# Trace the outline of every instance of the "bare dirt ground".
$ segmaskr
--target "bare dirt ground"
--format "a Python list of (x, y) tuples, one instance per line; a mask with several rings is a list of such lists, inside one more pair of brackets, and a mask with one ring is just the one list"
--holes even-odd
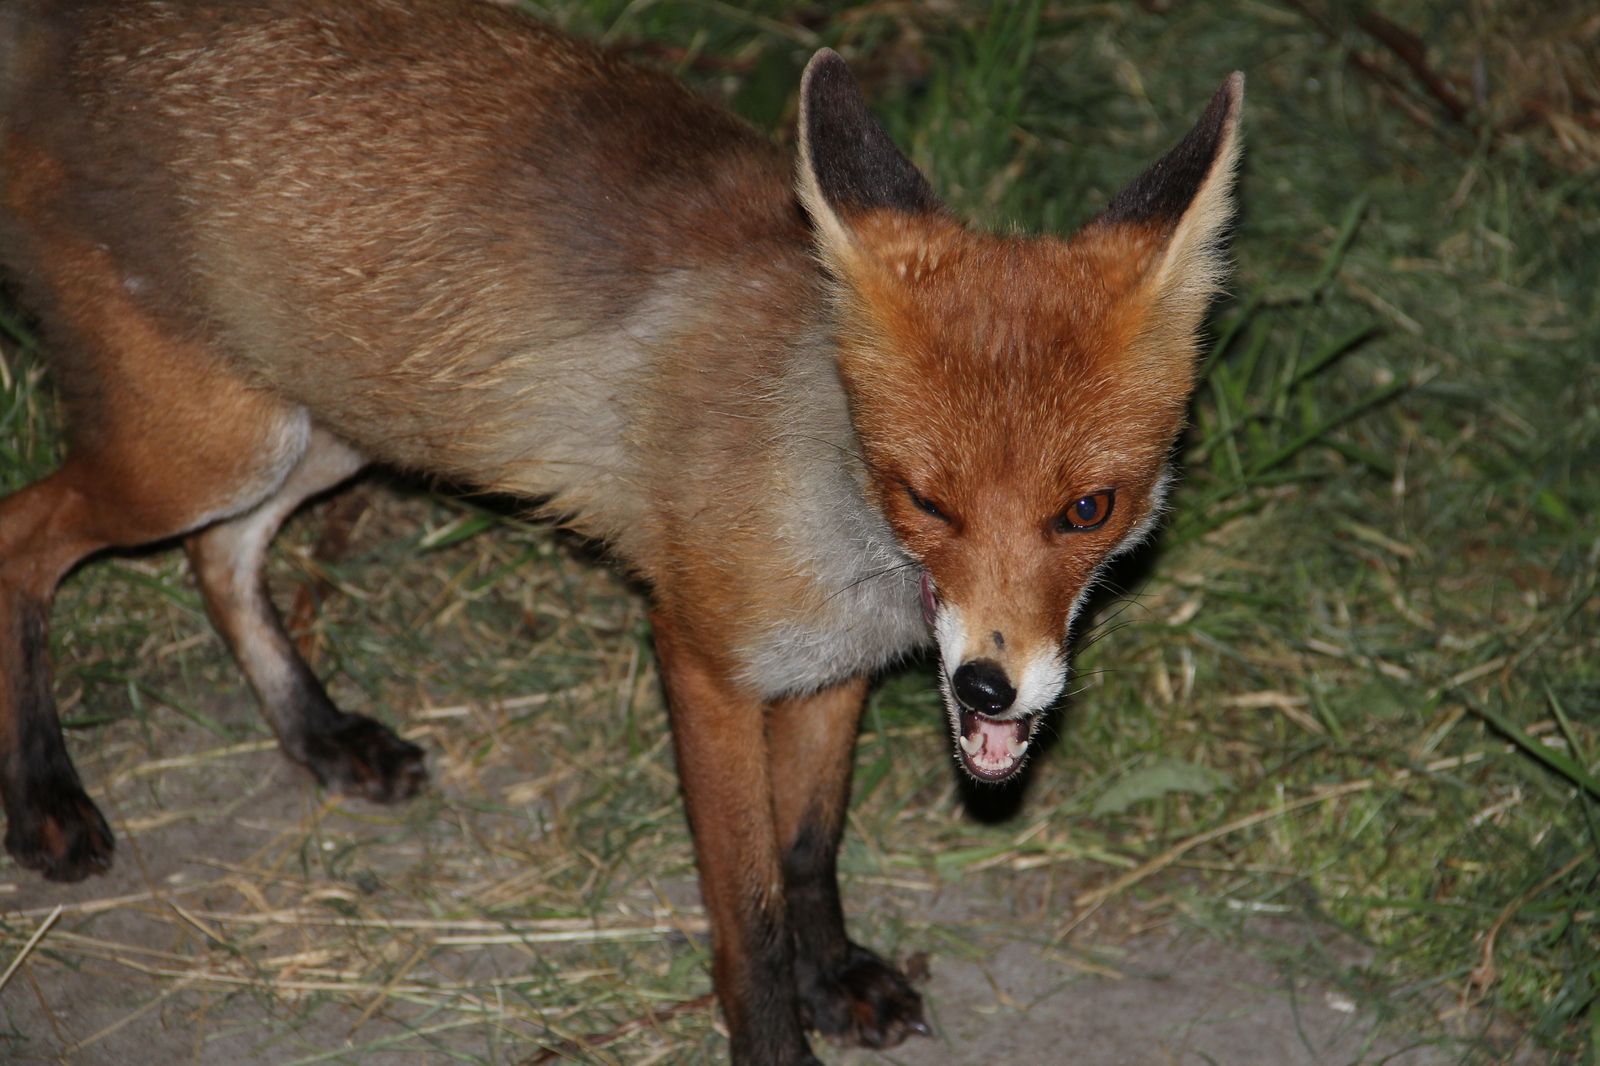
[(914, 1042), (881, 1057), (861, 1053), (839, 1059), (853, 1064), (886, 1061), (909, 1066), (988, 1066), (995, 1063), (1072, 1063), (1081, 1066), (1327, 1066), (1360, 1062), (1424, 1066), (1458, 1061), (1444, 1050), (1427, 1046), (1410, 1048), (1387, 1032), (1368, 1044), (1372, 1021), (1337, 991), (1317, 985), (1295, 986), (1280, 969), (1253, 955), (1200, 935), (1165, 934), (1116, 945), (1092, 945), (1102, 957), (1116, 955), (1115, 975), (1089, 973), (1056, 963), (1022, 944), (1008, 943), (981, 960), (941, 958), (934, 965), (927, 997), (938, 1022), (936, 1039)]
[[(110, 875), (74, 886), (50, 885), (7, 862), (0, 865), (0, 905), (12, 931), (34, 927), (59, 903), (65, 912), (0, 995), (0, 1061), (129, 1066), (182, 1063), (277, 1066), (324, 1061), (372, 1064), (466, 1061), (521, 1062), (538, 1048), (492, 1024), (445, 1025), (430, 1033), (431, 1013), (385, 998), (382, 986), (336, 994), (318, 989), (317, 968), (257, 956), (262, 980), (195, 978), (195, 953), (236, 953), (218, 915), (206, 909), (218, 882), (259, 859), (272, 842), (314, 817), (324, 798), (272, 750), (261, 750), (213, 761), (152, 801), (155, 773), (130, 781), (93, 780), (106, 761), (85, 760), (92, 792), (108, 798), (108, 814), (118, 831), (118, 863)], [(1422, 1066), (1458, 1061), (1439, 1047), (1413, 1048), (1389, 1031), (1367, 1043), (1373, 1020), (1332, 989), (1297, 982), (1254, 953), (1169, 927), (1129, 939), (1111, 922), (1059, 951), (1028, 942), (1014, 924), (1014, 908), (975, 879), (929, 893), (900, 891), (860, 881), (846, 883), (853, 919), (902, 920), (959, 933), (959, 946), (930, 952), (927, 1000), (936, 1035), (884, 1053), (819, 1048), (829, 1064), (849, 1065), (984, 1066), (994, 1063), (1073, 1063), (1085, 1066), (1289, 1066), (1375, 1062)], [(539, 952), (520, 946), (434, 947), (426, 962), (431, 980), (485, 988), (528, 969)], [(704, 1046), (724, 1055), (699, 1016), (700, 1041), (615, 1045), (600, 1062), (701, 1062)], [(664, 887), (688, 915), (695, 911), (692, 881)], [(1274, 931), (1282, 939), (1313, 932), (1288, 925)], [(316, 944), (317, 932), (300, 930), (302, 947)], [(13, 938), (0, 960), (1, 969), (17, 952)], [(329, 883), (330, 899), (348, 889)]]

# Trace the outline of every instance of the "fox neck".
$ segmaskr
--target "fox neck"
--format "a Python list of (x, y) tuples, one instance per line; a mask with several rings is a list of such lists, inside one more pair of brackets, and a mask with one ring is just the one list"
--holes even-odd
[(930, 643), (933, 638), (918, 601), (924, 570), (897, 539), (870, 490), (831, 341), (815, 334), (792, 351), (781, 372), (777, 468), (783, 479), (773, 526), (785, 566), (807, 586), (792, 604), (806, 603), (808, 609), (788, 611), (751, 641), (746, 652), (745, 678), (769, 696), (812, 690), (843, 679), (872, 672)]

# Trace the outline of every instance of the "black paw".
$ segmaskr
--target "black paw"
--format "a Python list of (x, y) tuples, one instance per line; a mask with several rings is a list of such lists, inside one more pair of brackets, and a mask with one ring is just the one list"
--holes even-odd
[(911, 1035), (932, 1035), (923, 1015), (922, 999), (902, 972), (870, 950), (851, 943), (846, 960), (828, 971), (808, 962), (797, 963), (799, 991), (805, 1023), (836, 1044), (874, 1048), (890, 1048), (898, 1045)]
[(332, 731), (307, 735), (304, 743), (305, 763), (324, 786), (340, 793), (380, 803), (393, 803), (410, 798), (422, 787), (427, 777), (422, 749), (398, 737), (387, 726), (364, 716), (343, 714)]
[(21, 867), (40, 871), (47, 880), (73, 883), (110, 869), (115, 841), (101, 813), (76, 780), (56, 777), (24, 784), (21, 796), (6, 804), (8, 821), (4, 848)]

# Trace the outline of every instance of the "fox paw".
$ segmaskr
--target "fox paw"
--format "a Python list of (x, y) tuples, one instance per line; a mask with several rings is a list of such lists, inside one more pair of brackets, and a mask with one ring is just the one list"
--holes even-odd
[(398, 737), (386, 726), (366, 716), (343, 714), (333, 730), (306, 736), (304, 743), (304, 762), (321, 784), (334, 791), (380, 803), (392, 803), (411, 798), (424, 785), (427, 776), (422, 749)]
[(800, 964), (799, 991), (806, 1023), (835, 1044), (882, 1049), (897, 1046), (911, 1035), (932, 1035), (924, 1017), (922, 999), (903, 973), (874, 952), (852, 943), (843, 962), (826, 971), (813, 965)]
[(41, 872), (46, 879), (59, 882), (78, 882), (92, 874), (105, 873), (111, 866), (114, 847), (113, 835), (100, 811), (75, 779), (52, 777), (26, 784), (19, 799), (7, 804), (6, 850), (20, 866)]

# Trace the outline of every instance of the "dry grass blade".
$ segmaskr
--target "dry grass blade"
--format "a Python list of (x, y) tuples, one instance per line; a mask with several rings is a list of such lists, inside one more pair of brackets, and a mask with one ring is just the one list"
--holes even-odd
[[(1188, 837), (1105, 886), (1081, 893), (1073, 901), (1079, 909), (1097, 907), (1121, 892), (1173, 864), (1191, 850), (1239, 831), (1281, 817), (1298, 810), (1375, 788), (1381, 783), (1373, 779), (1361, 779), (1319, 789), (1314, 793), (1280, 805), (1260, 810), (1207, 831)], [(1428, 774), (1457, 769), (1483, 758), (1482, 752), (1470, 755), (1433, 761), (1424, 767)], [(1407, 769), (1393, 774), (1384, 784), (1395, 784), (1407, 781), (1413, 775)]]
[(87, 1037), (77, 1041), (67, 1049), (67, 1055), (72, 1055), (109, 1037), (124, 1028), (134, 1023), (151, 1011), (157, 1009), (172, 996), (197, 983), (200, 979), (196, 976), (190, 975), (173, 981), (155, 996), (139, 1007)]
[(64, 909), (63, 905), (57, 905), (45, 918), (19, 950), (0, 977), (0, 992), (4, 989), (14, 974), (18, 970), (60, 917)]
[(1208, 831), (1189, 837), (1106, 885), (1080, 894), (1074, 899), (1074, 905), (1079, 909), (1093, 908), (1171, 865), (1194, 848), (1247, 828), (1278, 818), (1305, 807), (1326, 802), (1354, 793), (1371, 789), (1375, 783), (1370, 780), (1359, 780), (1345, 783), (1276, 807), (1260, 810)]
[(1481, 951), (1481, 960), (1468, 976), (1467, 989), (1487, 990), (1499, 979), (1494, 960), (1495, 947), (1500, 932), (1509, 921), (1530, 902), (1590, 859), (1594, 854), (1592, 848), (1580, 854), (1505, 907), (1485, 934)]
[(632, 1020), (606, 1032), (564, 1042), (558, 1046), (544, 1049), (520, 1061), (516, 1066), (546, 1066), (564, 1057), (576, 1058), (586, 1049), (606, 1045), (633, 1033), (658, 1028), (661, 1021), (680, 1015), (713, 1010), (716, 1005), (716, 995), (708, 993)]
[(1274, 690), (1233, 695), (1223, 701), (1225, 705), (1244, 708), (1259, 707), (1274, 707), (1292, 721), (1313, 734), (1326, 735), (1327, 729), (1303, 709), (1309, 701), (1307, 697), (1298, 697)]
[(427, 940), (420, 942), (409, 958), (397, 970), (389, 982), (370, 1002), (352, 1026), (346, 1038), (348, 1040), (368, 1022), (399, 985), (403, 979), (424, 956), (432, 946)]

